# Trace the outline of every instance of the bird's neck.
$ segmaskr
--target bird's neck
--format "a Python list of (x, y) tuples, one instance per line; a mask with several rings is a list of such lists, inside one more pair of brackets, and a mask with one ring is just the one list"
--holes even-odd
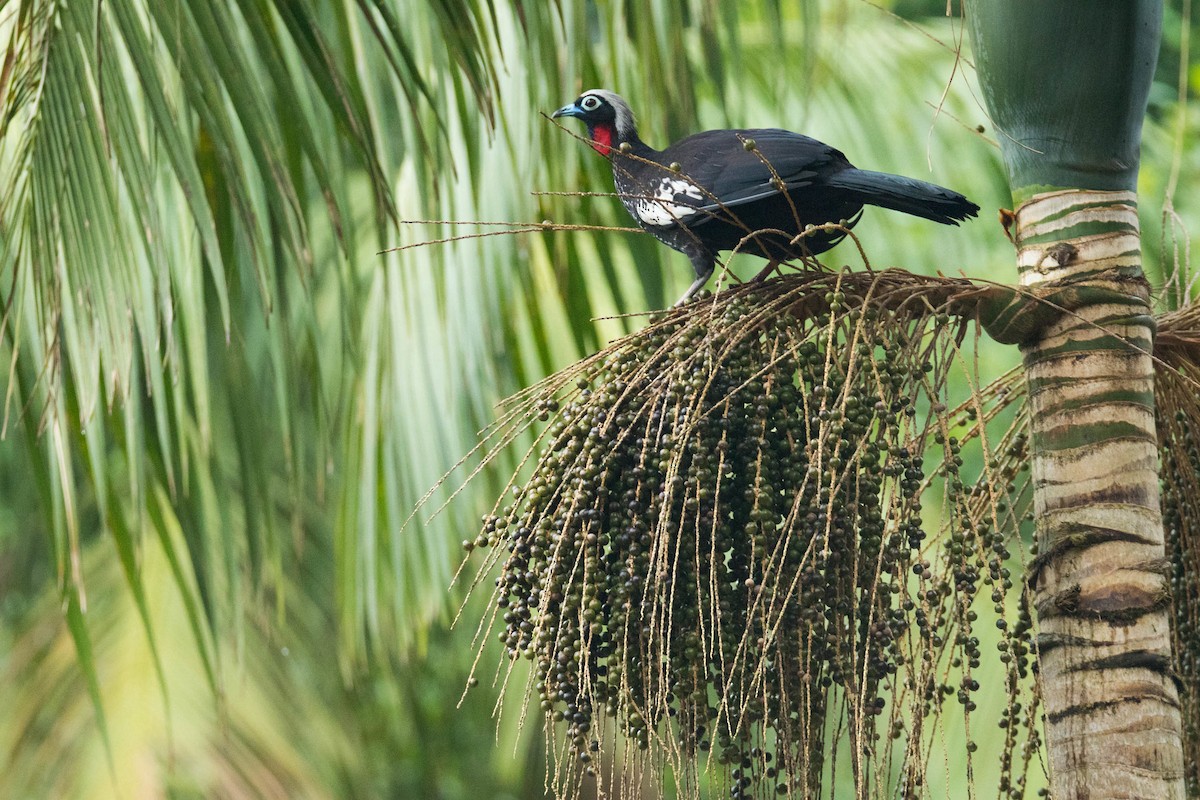
[(656, 152), (640, 140), (636, 129), (619, 130), (613, 123), (601, 123), (590, 127), (589, 132), (590, 144), (597, 152), (606, 157), (611, 157), (614, 152), (621, 152), (630, 153), (643, 157)]

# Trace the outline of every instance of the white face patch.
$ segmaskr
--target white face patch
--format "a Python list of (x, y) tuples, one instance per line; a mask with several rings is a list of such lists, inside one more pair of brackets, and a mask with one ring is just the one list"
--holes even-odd
[(622, 140), (630, 140), (636, 136), (636, 126), (632, 112), (625, 100), (613, 92), (602, 89), (590, 89), (582, 93), (581, 98), (585, 103), (587, 97), (592, 96), (600, 98), (609, 104), (615, 113), (614, 126)]
[(694, 205), (677, 203), (681, 196), (698, 201), (704, 200), (704, 193), (698, 186), (684, 179), (664, 177), (658, 182), (656, 191), (650, 196), (637, 198), (635, 202), (635, 215), (644, 224), (658, 226), (667, 226), (681, 223), (698, 213)]

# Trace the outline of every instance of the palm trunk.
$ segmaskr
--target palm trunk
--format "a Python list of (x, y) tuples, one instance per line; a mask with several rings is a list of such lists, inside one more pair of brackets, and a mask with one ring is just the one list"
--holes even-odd
[(1032, 288), (1058, 281), (1082, 281), (1114, 298), (1065, 315), (1023, 349), (1029, 386), (1035, 523), (1040, 554), (1029, 576), (1039, 625), (1038, 643), (1052, 790), (1054, 798), (1183, 798), (1180, 702), (1170, 671), (1169, 597), (1160, 506), (1151, 349), (1153, 329), (1146, 282), (1140, 278), (1140, 247), (1135, 194), (1078, 190), (1038, 194), (1018, 209), (1016, 227), (1021, 284)]
[(1136, 185), (1141, 124), (1157, 50), (1162, 4), (1156, 0), (976, 0), (969, 9), (980, 80), (1002, 142), (1016, 207), (1014, 229), (1021, 286), (1034, 291), (1072, 285), (1094, 300), (1034, 334), (1023, 348), (1029, 386), (1035, 523), (1039, 553), (1027, 576), (1034, 598), (1052, 795), (1056, 800), (1184, 797), (1179, 697), (1172, 677), (1166, 565), (1159, 492), (1149, 290), (1141, 270)]

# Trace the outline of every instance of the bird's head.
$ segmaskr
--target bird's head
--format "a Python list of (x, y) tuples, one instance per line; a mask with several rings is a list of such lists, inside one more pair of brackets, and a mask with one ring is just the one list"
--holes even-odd
[(572, 104), (564, 106), (553, 113), (552, 118), (575, 117), (581, 119), (587, 126), (593, 148), (602, 155), (607, 156), (623, 143), (637, 141), (636, 128), (633, 115), (627, 103), (618, 94), (602, 89), (584, 91)]

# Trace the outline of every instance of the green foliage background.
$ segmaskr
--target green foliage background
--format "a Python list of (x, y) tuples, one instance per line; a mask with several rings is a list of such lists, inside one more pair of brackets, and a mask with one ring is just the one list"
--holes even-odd
[[(419, 499), (476, 441), (498, 400), (642, 323), (613, 315), (666, 305), (690, 280), (685, 260), (638, 233), (546, 232), (490, 236), (384, 253), (389, 248), (495, 228), (398, 223), (416, 219), (631, 224), (612, 198), (534, 194), (612, 189), (606, 162), (541, 116), (594, 85), (620, 90), (638, 112), (644, 139), (658, 145), (704, 127), (784, 126), (835, 143), (858, 165), (926, 178), (962, 190), (984, 208), (981, 219), (955, 231), (876, 211), (860, 227), (872, 265), (1010, 281), (1012, 252), (993, 215), (1009, 203), (994, 139), (979, 102), (962, 26), (936, 2), (708, 2), (365, 0), (358, 2), (0, 2), (0, 35), (8, 56), (0, 76), (0, 285), (5, 398), (0, 479), (0, 797), (541, 797), (543, 756), (536, 722), (520, 727), (520, 698), (513, 692), (497, 729), (494, 691), (481, 686), (456, 708), (474, 655), (475, 600), (451, 628), (467, 587), (450, 584), (461, 549), (514, 463), (486, 470), (433, 519), (458, 482), (439, 487), (414, 523), (403, 526)], [(1191, 240), (1179, 223), (1197, 215), (1194, 91), (1178, 84), (1200, 68), (1190, 49), (1188, 7), (1171, 4), (1145, 145), (1142, 206), (1148, 271), (1160, 286)], [(1017, 357), (1007, 348), (984, 346), (982, 375), (996, 375)], [(744, 277), (759, 269), (749, 258), (731, 265)], [(829, 261), (859, 264), (848, 245)]]

